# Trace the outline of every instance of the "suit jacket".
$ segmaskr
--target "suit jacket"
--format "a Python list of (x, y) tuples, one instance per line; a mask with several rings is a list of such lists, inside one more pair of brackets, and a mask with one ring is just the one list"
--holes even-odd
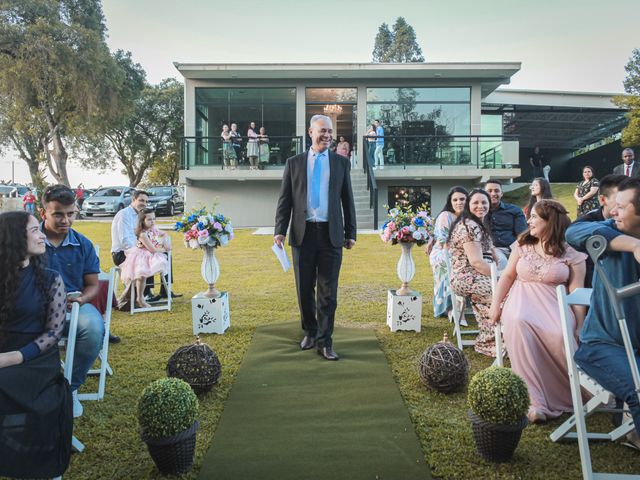
[[(634, 161), (633, 166), (631, 173), (631, 177), (640, 177), (640, 163)], [(624, 163), (617, 165), (613, 170), (613, 174), (624, 175), (625, 173), (625, 164)]]
[[(303, 242), (306, 224), (307, 212), (307, 166), (308, 150), (302, 153), (287, 159), (283, 175), (280, 194), (276, 211), (275, 226), (275, 234), (286, 235), (290, 221), (291, 225), (289, 239), (289, 245), (299, 247)], [(348, 159), (329, 151), (329, 158), (330, 172), (328, 198), (328, 217), (330, 240), (332, 245), (337, 248), (341, 248), (344, 244), (345, 239), (356, 239), (356, 220), (355, 207), (350, 178), (350, 163)]]

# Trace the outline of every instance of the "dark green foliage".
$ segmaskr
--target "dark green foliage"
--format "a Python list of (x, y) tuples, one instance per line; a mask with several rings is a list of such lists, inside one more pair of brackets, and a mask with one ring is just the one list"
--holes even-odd
[(198, 399), (188, 383), (176, 378), (163, 378), (149, 384), (144, 390), (138, 402), (138, 419), (141, 430), (146, 437), (153, 438), (162, 438), (174, 435), (191, 427), (195, 421), (198, 411)]
[(398, 17), (391, 31), (385, 22), (381, 25), (375, 39), (374, 48), (372, 55), (372, 61), (376, 63), (403, 63), (424, 62), (425, 60), (420, 47), (417, 41), (415, 32), (412, 26), (408, 24), (403, 17)]
[(530, 403), (527, 386), (521, 377), (508, 368), (495, 366), (486, 369), (474, 375), (469, 385), (468, 392), (468, 402), (471, 409), (474, 413), (487, 421), (498, 424), (513, 425), (517, 424), (527, 413)]
[(628, 109), (627, 117), (629, 121), (622, 133), (622, 145), (626, 147), (632, 147), (640, 145), (640, 49), (634, 49), (631, 57), (625, 67), (627, 75), (623, 83), (625, 90), (629, 95), (625, 96), (619, 96), (614, 98), (614, 103), (620, 107)]
[(640, 49), (633, 49), (632, 55), (625, 67), (627, 75), (623, 83), (625, 92), (632, 95), (640, 95)]

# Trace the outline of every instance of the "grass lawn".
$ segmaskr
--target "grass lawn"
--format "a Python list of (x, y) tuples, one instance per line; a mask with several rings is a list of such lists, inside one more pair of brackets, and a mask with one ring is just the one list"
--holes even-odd
[[(383, 244), (376, 235), (361, 235), (354, 250), (345, 253), (342, 269), (335, 335), (335, 349), (340, 354), (340, 326), (373, 329), (388, 360), (435, 478), (581, 478), (577, 443), (553, 444), (547, 436), (562, 420), (543, 425), (527, 427), (513, 461), (500, 465), (486, 463), (476, 455), (467, 415), (466, 392), (446, 395), (427, 390), (420, 382), (416, 367), (417, 360), (426, 347), (441, 339), (445, 330), (452, 339), (452, 329), (445, 319), (433, 319), (431, 306), (432, 276), (428, 260), (421, 249), (413, 249), (418, 271), (411, 286), (425, 295), (421, 332), (390, 333), (385, 324), (387, 289), (400, 286), (395, 271), (401, 249)], [(76, 423), (75, 433), (87, 447), (84, 453), (73, 456), (66, 479), (161, 478), (139, 437), (135, 411), (138, 395), (148, 383), (165, 375), (166, 362), (174, 350), (192, 341), (190, 297), (206, 287), (200, 276), (201, 252), (184, 249), (178, 236), (174, 233), (174, 290), (185, 295), (176, 301), (172, 312), (129, 315), (121, 312), (114, 312), (112, 331), (122, 337), (122, 342), (110, 349), (109, 360), (116, 374), (108, 379), (105, 398), (102, 402), (84, 402), (85, 413)], [(200, 427), (194, 471), (183, 478), (196, 478), (204, 454), (209, 446), (236, 374), (256, 326), (298, 319), (298, 314), (293, 274), (283, 272), (270, 250), (271, 236), (256, 236), (248, 229), (239, 231), (230, 246), (217, 252), (222, 272), (217, 287), (230, 292), (231, 328), (223, 335), (208, 335), (203, 338), (218, 354), (223, 366), (221, 381), (212, 392), (200, 397)], [(620, 445), (600, 444), (591, 448), (594, 467), (599, 471), (640, 473), (640, 455)], [(78, 222), (76, 228), (101, 246), (101, 265), (110, 267), (110, 223)], [(465, 348), (472, 374), (490, 365), (491, 360)], [(554, 191), (573, 213), (573, 186), (554, 186)], [(591, 421), (607, 429), (610, 425), (608, 416)]]

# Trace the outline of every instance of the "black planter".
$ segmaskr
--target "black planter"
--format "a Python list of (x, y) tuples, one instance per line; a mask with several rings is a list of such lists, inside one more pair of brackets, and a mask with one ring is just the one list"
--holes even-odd
[(148, 438), (141, 432), (142, 439), (147, 445), (150, 454), (160, 472), (165, 475), (174, 474), (183, 474), (189, 472), (192, 468), (196, 442), (196, 432), (199, 427), (199, 422), (195, 421), (193, 425), (188, 429), (172, 436), (156, 439)]
[(526, 416), (516, 425), (510, 425), (494, 424), (486, 421), (469, 410), (468, 415), (471, 422), (477, 453), (486, 460), (493, 462), (503, 462), (508, 461), (512, 456), (521, 438), (522, 430), (528, 425), (528, 420)]

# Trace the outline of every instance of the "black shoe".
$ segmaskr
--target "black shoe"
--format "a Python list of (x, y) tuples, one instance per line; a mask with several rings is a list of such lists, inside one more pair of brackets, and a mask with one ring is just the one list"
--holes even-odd
[(300, 343), (300, 346), (301, 350), (307, 350), (312, 349), (315, 345), (315, 339), (312, 337), (308, 336), (304, 336), (304, 337)]
[(161, 295), (152, 295), (154, 296), (149, 296), (145, 297), (145, 301), (149, 303), (156, 303), (164, 299), (163, 298)]
[(324, 346), (326, 347), (318, 347), (317, 349), (317, 353), (321, 356), (327, 360), (335, 361), (339, 360), (339, 356), (332, 350), (332, 347), (328, 347)]
[(109, 343), (114, 344), (120, 343), (121, 340), (119, 336), (112, 335), (110, 332), (109, 337)]

